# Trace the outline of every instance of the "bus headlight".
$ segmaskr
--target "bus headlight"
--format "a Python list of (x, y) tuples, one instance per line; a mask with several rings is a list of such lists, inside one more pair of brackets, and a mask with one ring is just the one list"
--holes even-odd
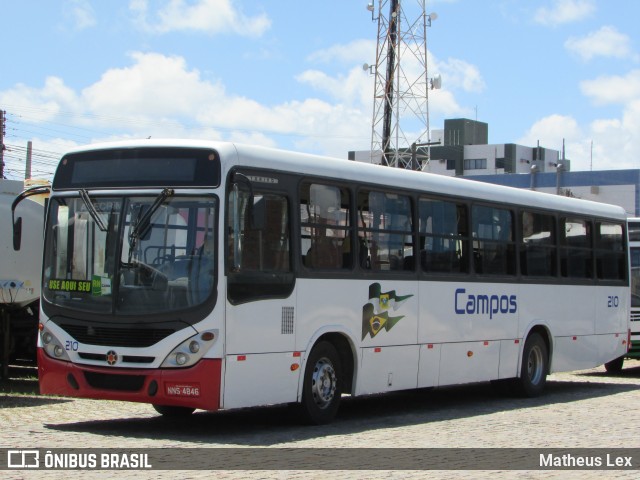
[(215, 342), (218, 332), (215, 330), (202, 332), (184, 341), (179, 345), (166, 357), (161, 366), (165, 368), (169, 368), (188, 367), (193, 365), (199, 361)]
[(177, 364), (177, 365), (182, 366), (186, 365), (189, 360), (189, 356), (186, 354), (182, 352), (178, 352), (175, 356), (175, 360)]
[(53, 358), (61, 360), (70, 361), (70, 359), (61, 342), (49, 331), (44, 327), (40, 327), (40, 337), (42, 348), (46, 351), (47, 355)]

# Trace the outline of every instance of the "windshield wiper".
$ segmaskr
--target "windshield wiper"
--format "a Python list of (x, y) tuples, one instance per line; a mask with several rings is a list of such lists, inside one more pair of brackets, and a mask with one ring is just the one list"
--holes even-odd
[(107, 231), (107, 227), (102, 220), (99, 215), (99, 213), (95, 207), (86, 189), (80, 189), (79, 194), (91, 216), (94, 221), (98, 226), (101, 231), (105, 232)]
[(150, 226), (150, 220), (153, 215), (166, 199), (174, 194), (174, 190), (165, 187), (142, 217), (137, 220), (135, 224), (131, 229), (129, 234), (130, 254), (140, 237), (145, 235), (144, 234)]

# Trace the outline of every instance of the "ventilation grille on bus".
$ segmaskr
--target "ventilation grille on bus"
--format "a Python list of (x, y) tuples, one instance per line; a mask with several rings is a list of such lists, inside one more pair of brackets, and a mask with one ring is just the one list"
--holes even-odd
[(161, 328), (145, 329), (108, 327), (103, 327), (80, 325), (60, 324), (61, 328), (78, 341), (85, 344), (90, 345), (121, 347), (147, 347), (155, 344), (175, 332), (175, 329), (169, 328), (159, 329)]
[(640, 312), (634, 312), (630, 314), (630, 319), (632, 322), (635, 321), (640, 321)]
[(294, 334), (294, 307), (282, 307), (282, 317), (281, 334)]

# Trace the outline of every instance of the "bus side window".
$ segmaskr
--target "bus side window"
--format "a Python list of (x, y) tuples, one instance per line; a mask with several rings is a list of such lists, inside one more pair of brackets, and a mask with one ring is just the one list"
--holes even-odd
[(279, 194), (236, 190), (230, 192), (228, 200), (228, 256), (227, 261), (228, 283), (228, 296), (230, 301), (235, 304), (272, 297), (284, 298), (291, 293), (294, 283), (294, 277), (291, 271), (290, 252), (290, 223), (287, 197)]
[(488, 206), (474, 205), (472, 209), (472, 230), (474, 249), (474, 273), (496, 275), (512, 275), (516, 274), (515, 248), (513, 222), (513, 214), (510, 210)]
[(348, 190), (334, 186), (306, 183), (301, 186), (300, 197), (301, 245), (302, 264), (309, 269), (344, 269), (352, 267), (350, 218), (350, 196)]
[(423, 271), (430, 273), (468, 273), (468, 253), (469, 247), (468, 243), (467, 210), (465, 205), (434, 199), (420, 198), (419, 203), (420, 260)]
[(415, 265), (413, 239), (412, 210), (410, 197), (393, 193), (364, 190), (360, 190), (358, 194), (358, 243), (361, 252), (365, 252), (361, 259), (360, 268), (376, 271), (415, 271)]
[(619, 224), (607, 223), (600, 223), (599, 221), (596, 225), (596, 248), (595, 252), (596, 258), (596, 268), (597, 278), (603, 280), (624, 280), (626, 267), (625, 262), (623, 235), (623, 226)]
[(521, 214), (521, 236), (520, 252), (521, 264), (521, 274), (527, 276), (556, 276), (556, 250), (556, 244), (555, 223), (554, 216), (524, 211)]
[(560, 227), (561, 241), (560, 255), (561, 273), (562, 277), (575, 278), (592, 278), (593, 274), (592, 253), (592, 227), (591, 222), (580, 218), (562, 218)]

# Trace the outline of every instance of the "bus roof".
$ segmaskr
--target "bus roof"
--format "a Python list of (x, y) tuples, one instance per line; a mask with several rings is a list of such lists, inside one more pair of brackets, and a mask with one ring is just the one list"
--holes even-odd
[(66, 153), (75, 153), (116, 148), (155, 147), (175, 147), (210, 148), (219, 151), (222, 161), (223, 175), (241, 159), (244, 166), (299, 173), (305, 175), (314, 175), (385, 186), (393, 185), (408, 189), (443, 195), (452, 195), (468, 198), (518, 205), (525, 205), (530, 207), (626, 220), (627, 214), (622, 207), (613, 205), (505, 186), (491, 184), (464, 178), (458, 178), (423, 172), (419, 172), (305, 153), (282, 150), (266, 147), (214, 141), (183, 139), (143, 139), (94, 144), (76, 148)]

